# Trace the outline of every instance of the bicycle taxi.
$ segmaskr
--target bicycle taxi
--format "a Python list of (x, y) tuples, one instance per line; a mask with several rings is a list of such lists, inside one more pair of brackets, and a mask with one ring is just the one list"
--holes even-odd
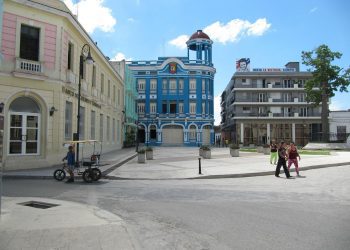
[[(66, 148), (72, 145), (76, 152), (77, 145), (79, 145), (79, 160), (75, 164), (74, 171), (74, 175), (81, 175), (85, 182), (90, 183), (93, 181), (98, 181), (101, 177), (101, 172), (99, 168), (100, 166), (100, 162), (102, 150), (102, 142), (95, 140), (80, 140), (78, 141), (67, 141), (62, 145)], [(64, 160), (62, 168), (55, 170), (53, 174), (54, 179), (60, 181), (64, 180), (68, 172), (68, 167), (66, 162)]]

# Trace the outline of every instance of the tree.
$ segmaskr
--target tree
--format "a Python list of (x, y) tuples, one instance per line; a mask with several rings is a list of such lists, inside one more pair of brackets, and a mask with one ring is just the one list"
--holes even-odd
[(305, 90), (307, 95), (306, 100), (313, 103), (318, 106), (321, 102), (321, 112), (322, 134), (322, 141), (326, 142), (329, 141), (329, 123), (328, 119), (329, 113), (329, 107), (328, 103), (329, 99), (334, 96), (336, 91), (344, 92), (348, 92), (348, 87), (350, 83), (350, 68), (346, 70), (330, 63), (336, 59), (340, 59), (342, 55), (340, 52), (334, 52), (330, 50), (328, 46), (324, 44), (309, 52), (302, 51), (302, 58), (303, 64), (313, 67), (307, 71), (312, 71), (312, 78), (305, 83)]

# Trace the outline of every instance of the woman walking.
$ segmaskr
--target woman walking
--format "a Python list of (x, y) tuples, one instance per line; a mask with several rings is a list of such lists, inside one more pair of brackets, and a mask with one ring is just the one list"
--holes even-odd
[(291, 142), (290, 145), (290, 146), (287, 151), (288, 159), (288, 171), (289, 171), (292, 164), (294, 164), (296, 172), (298, 177), (300, 177), (299, 170), (298, 161), (297, 157), (298, 157), (300, 162), (300, 156), (294, 143), (295, 142)]
[(272, 140), (272, 143), (270, 145), (270, 164), (272, 164), (276, 165), (277, 161), (278, 155), (277, 151), (278, 147), (275, 141), (276, 140)]

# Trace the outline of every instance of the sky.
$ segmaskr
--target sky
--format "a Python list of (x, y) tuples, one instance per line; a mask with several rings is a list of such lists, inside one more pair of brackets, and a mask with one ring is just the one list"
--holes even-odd
[[(63, 0), (73, 13), (78, 15), (78, 19), (105, 55), (114, 60), (156, 60), (161, 56), (187, 56), (186, 41), (196, 30), (201, 29), (213, 40), (213, 61), (216, 72), (214, 83), (214, 100), (215, 124), (220, 124), (220, 97), (235, 71), (235, 61), (240, 58), (250, 58), (250, 68), (283, 68), (288, 61), (299, 61), (302, 72), (309, 68), (302, 64), (301, 57), (302, 51), (310, 51), (325, 43), (333, 51), (337, 51), (343, 54), (341, 59), (332, 62), (345, 69), (350, 67), (350, 14), (350, 0), (296, 0), (292, 1), (254, 0), (247, 1), (225, 0), (174, 0), (170, 1), (158, 0)], [(345, 110), (350, 109), (350, 92), (337, 92), (330, 105), (330, 110)]]

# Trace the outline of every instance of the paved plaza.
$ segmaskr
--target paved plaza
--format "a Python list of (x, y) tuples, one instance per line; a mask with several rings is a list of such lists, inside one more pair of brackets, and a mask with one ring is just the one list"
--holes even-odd
[[(34, 197), (2, 197), (2, 206), (0, 236), (0, 249), (132, 249), (142, 249), (135, 238), (135, 234), (142, 238), (139, 232), (135, 233), (121, 217), (100, 207), (96, 206), (66, 201), (56, 198), (44, 198), (39, 194)], [(240, 157), (230, 157), (228, 148), (212, 148), (212, 159), (201, 159), (202, 174), (198, 174), (199, 152), (198, 148), (156, 147), (154, 151), (154, 159), (142, 164), (138, 163), (134, 149), (125, 149), (105, 154), (102, 160), (102, 170), (106, 178), (95, 184), (87, 184), (79, 179), (73, 185), (61, 183), (63, 188), (71, 187), (75, 188), (80, 187), (84, 190), (89, 187), (96, 189), (103, 188), (106, 183), (116, 182), (117, 186), (131, 185), (130, 179), (134, 181), (140, 180), (140, 184), (145, 181), (166, 186), (158, 181), (171, 181), (168, 185), (183, 185), (188, 186), (193, 184), (198, 185), (200, 180), (193, 179), (216, 179), (215, 185), (226, 185), (231, 178), (262, 176), (259, 180), (268, 183), (272, 188), (274, 182), (280, 191), (280, 185), (284, 185), (273, 176), (275, 166), (269, 163), (269, 155), (253, 152), (240, 152)], [(350, 162), (350, 152), (342, 151), (332, 151), (330, 155), (301, 155), (300, 167), (302, 176), (307, 178), (300, 179), (296, 178), (290, 185), (287, 179), (285, 184), (297, 187), (316, 180), (311, 171), (325, 171), (326, 168), (338, 169), (348, 169)], [(58, 183), (52, 179), (53, 168), (37, 169), (5, 172), (3, 177), (8, 182), (24, 179), (47, 179), (36, 181)], [(60, 205), (46, 209), (35, 208), (21, 205), (22, 202), (35, 201)], [(254, 186), (247, 184), (255, 179), (249, 178), (244, 178), (245, 193), (254, 191)], [(98, 194), (88, 195), (90, 201), (99, 200)], [(267, 184), (258, 187), (260, 191), (268, 188)], [(312, 191), (303, 190), (310, 193), (317, 192), (317, 188)], [(184, 192), (180, 197), (187, 196)], [(159, 242), (158, 238), (153, 242)], [(332, 178), (337, 178), (335, 174)]]

